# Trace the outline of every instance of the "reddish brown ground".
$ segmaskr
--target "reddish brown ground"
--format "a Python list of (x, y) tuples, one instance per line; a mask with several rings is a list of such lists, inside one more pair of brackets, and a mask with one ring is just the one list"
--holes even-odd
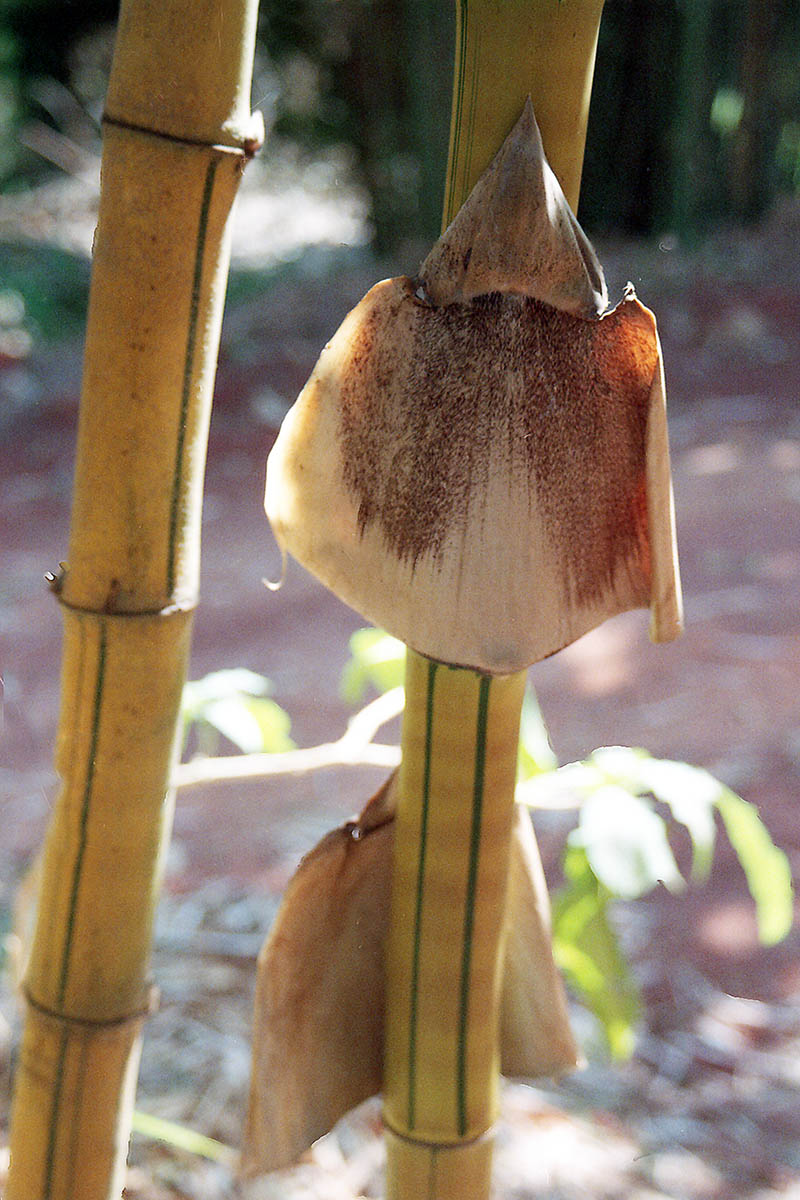
[[(657, 754), (706, 766), (754, 803), (799, 874), (800, 848), (797, 796), (800, 785), (800, 618), (797, 599), (800, 584), (800, 216), (788, 209), (757, 237), (720, 238), (706, 253), (689, 256), (664, 248), (609, 248), (613, 277), (630, 274), (660, 317), (668, 376), (676, 499), (687, 625), (682, 641), (663, 648), (648, 644), (644, 613), (625, 614), (534, 670), (533, 677), (556, 750), (563, 762), (609, 742), (644, 746)], [(627, 1162), (657, 1151), (660, 1174), (637, 1166), (618, 1181), (604, 1159), (590, 1185), (595, 1195), (682, 1196), (797, 1195), (800, 1182), (800, 1095), (792, 1102), (791, 1072), (754, 1066), (745, 1080), (738, 1055), (758, 1050), (785, 1064), (800, 1040), (800, 934), (769, 950), (758, 945), (751, 901), (732, 852), (722, 839), (710, 882), (677, 899), (662, 891), (634, 908), (627, 930), (650, 1004), (640, 1057), (628, 1073), (588, 1073), (583, 1093), (567, 1093)], [(301, 746), (338, 736), (349, 714), (337, 691), (349, 633), (362, 623), (294, 565), (278, 595), (265, 591), (261, 578), (279, 575), (279, 561), (261, 510), (264, 461), (274, 433), (276, 401), (292, 399), (338, 320), (371, 280), (362, 269), (325, 282), (295, 280), (232, 313), (226, 327), (209, 452), (201, 604), (197, 617), (192, 676), (225, 666), (247, 666), (269, 676)], [(28, 364), (0, 363), (6, 397), (0, 445), (0, 623), (5, 690), (5, 738), (0, 769), (1, 865), (9, 889), (39, 845), (55, 783), (50, 764), (58, 705), (59, 615), (42, 578), (65, 554), (80, 352), (72, 345), (36, 354)], [(198, 788), (179, 798), (168, 892), (176, 906), (186, 896), (275, 894), (296, 860), (325, 829), (358, 806), (382, 772), (326, 772), (286, 782)], [(562, 1119), (520, 1092), (509, 1093), (510, 1128)], [(554, 869), (564, 824), (550, 819), (541, 828), (547, 868)], [(563, 1167), (534, 1194), (572, 1195)], [(724, 993), (763, 1003), (715, 1017)], [(137, 1195), (222, 1195), (229, 1191), (152, 1190), (146, 1174)], [(655, 1134), (627, 1116), (629, 1109), (663, 1120)], [(233, 1138), (230, 1119), (211, 1123), (211, 1131)], [(698, 1034), (698, 1020), (717, 1021), (715, 1036)], [(658, 1087), (674, 1089), (673, 1107), (657, 1098)], [(763, 1123), (770, 1095), (781, 1103)]]

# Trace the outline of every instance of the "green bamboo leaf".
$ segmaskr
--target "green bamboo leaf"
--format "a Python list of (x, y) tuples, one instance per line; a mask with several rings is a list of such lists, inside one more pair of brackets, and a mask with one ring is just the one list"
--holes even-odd
[(274, 701), (266, 697), (257, 697), (242, 695), (233, 695), (209, 703), (205, 706), (199, 719), (219, 732), (244, 753), (274, 753), (294, 749), (294, 744), (289, 735), (290, 719), (287, 713)]
[(516, 798), (519, 803), (523, 803), (534, 809), (538, 808), (564, 809), (577, 808), (592, 791), (606, 782), (594, 766), (587, 762), (572, 762), (552, 771), (547, 771), (523, 780), (517, 786)]
[(251, 718), (255, 720), (259, 730), (260, 742), (259, 751), (265, 753), (281, 753), (297, 748), (290, 735), (291, 721), (289, 714), (275, 701), (267, 697), (244, 696), (242, 701)]
[(716, 837), (714, 811), (720, 788), (719, 783), (706, 771), (686, 763), (656, 759), (645, 754), (641, 764), (642, 783), (656, 798), (670, 808), (673, 818), (686, 828), (691, 838), (693, 855), (692, 878), (701, 882), (708, 878), (712, 864)]
[(605, 784), (592, 792), (583, 805), (578, 828), (570, 836), (570, 844), (584, 848), (594, 873), (613, 895), (626, 899), (635, 899), (649, 892), (661, 881), (672, 891), (680, 891), (685, 885), (668, 841), (665, 823), (646, 800), (615, 784)]
[(765, 945), (775, 945), (791, 931), (793, 920), (793, 887), (789, 862), (785, 853), (774, 844), (768, 831), (759, 816), (757, 808), (723, 785), (719, 785), (716, 804), (728, 836), (745, 874), (748, 886), (755, 903), (760, 941)]
[(211, 672), (199, 679), (187, 682), (183, 689), (181, 709), (185, 729), (202, 715), (205, 707), (211, 703), (233, 696), (244, 694), (255, 696), (264, 696), (271, 692), (272, 686), (269, 679), (246, 668), (233, 668)]
[(555, 958), (571, 986), (600, 1023), (611, 1055), (619, 1060), (631, 1057), (634, 1041), (634, 1029), (641, 1008), (638, 988), (631, 974), (611, 922), (609, 909), (611, 897), (593, 873), (586, 851), (581, 846), (569, 845), (563, 862), (567, 883), (553, 897), (553, 941)]
[(354, 632), (349, 641), (351, 656), (343, 670), (340, 687), (342, 697), (349, 703), (354, 705), (360, 702), (369, 688), (373, 687), (381, 694), (404, 684), (405, 668), (405, 647), (402, 642), (379, 629), (365, 628)]
[(650, 794), (670, 808), (673, 817), (687, 828), (693, 843), (693, 879), (708, 878), (715, 845), (715, 811), (719, 811), (721, 819), (747, 879), (748, 887), (756, 904), (759, 935), (765, 945), (779, 942), (791, 930), (793, 915), (793, 893), (790, 867), (785, 854), (774, 844), (755, 807), (729, 789), (707, 771), (683, 762), (653, 758), (645, 750), (611, 747), (595, 751), (590, 759), (611, 779), (638, 794)]
[(184, 735), (192, 724), (197, 725), (200, 745), (209, 753), (216, 752), (214, 739), (204, 735), (211, 730), (225, 737), (244, 753), (273, 753), (294, 749), (294, 744), (289, 735), (291, 718), (276, 702), (268, 698), (273, 685), (269, 679), (245, 668), (236, 668), (212, 672), (200, 679), (187, 683), (183, 690), (182, 707)]
[(686, 827), (692, 842), (692, 879), (701, 882), (708, 878), (713, 858), (716, 831), (714, 813), (721, 785), (707, 771), (682, 762), (654, 758), (646, 750), (624, 747), (605, 747), (595, 751), (590, 758), (609, 779), (637, 795), (651, 794), (659, 801), (668, 806), (674, 819)]

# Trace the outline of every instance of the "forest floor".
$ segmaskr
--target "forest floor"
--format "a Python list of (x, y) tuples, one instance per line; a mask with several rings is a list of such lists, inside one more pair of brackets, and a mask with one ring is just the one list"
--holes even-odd
[[(675, 645), (652, 647), (642, 612), (619, 617), (533, 670), (532, 677), (559, 759), (568, 762), (603, 744), (627, 744), (706, 767), (753, 803), (800, 875), (800, 825), (796, 817), (800, 770), (800, 396), (800, 208), (786, 204), (757, 230), (720, 232), (693, 251), (667, 240), (599, 246), (615, 295), (629, 277), (658, 313), (667, 369), (674, 474), (687, 629)], [(759, 946), (751, 899), (734, 855), (721, 837), (711, 878), (678, 897), (663, 890), (617, 910), (620, 927), (646, 1001), (634, 1058), (624, 1065), (608, 1064), (577, 1005), (574, 1014), (590, 1065), (558, 1086), (506, 1085), (495, 1179), (500, 1200), (799, 1200), (800, 1184), (800, 931), (772, 949)], [(281, 572), (261, 507), (265, 459), (279, 420), (347, 309), (389, 268), (357, 250), (308, 250), (291, 265), (259, 275), (238, 267), (224, 331), (208, 460), (201, 592), (191, 669), (193, 679), (223, 667), (245, 666), (271, 678), (274, 698), (292, 715), (294, 741), (305, 747), (340, 736), (351, 712), (338, 691), (351, 633), (363, 623), (297, 567), (276, 596), (261, 583)], [(323, 833), (358, 809), (383, 776), (377, 769), (332, 768), (278, 780), (194, 787), (180, 792), (153, 962), (161, 1003), (146, 1032), (137, 1107), (237, 1146), (246, 1103), (255, 955), (296, 861)], [(0, 630), (5, 691), (5, 743), (0, 769), (0, 913), (8, 930), (14, 893), (40, 842), (56, 783), (51, 763), (58, 708), (59, 616), (42, 576), (65, 556), (81, 342), (72, 334), (0, 356)], [(225, 1197), (345, 1200), (382, 1194), (379, 1104), (372, 1100), (339, 1126), (296, 1171), (239, 1188), (230, 1167), (134, 1134), (127, 1194), (133, 1200), (208, 1200)], [(0, 1147), (4, 1142), (19, 1014), (8, 974), (0, 992)], [(554, 880), (569, 820), (558, 814), (537, 821), (546, 869)]]

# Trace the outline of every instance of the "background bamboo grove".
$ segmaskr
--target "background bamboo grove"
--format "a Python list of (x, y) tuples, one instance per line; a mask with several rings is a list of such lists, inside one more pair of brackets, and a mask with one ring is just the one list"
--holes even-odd
[(148, 971), (152, 924), (173, 807), (169, 782), (197, 588), (200, 516), (206, 439), (228, 260), (228, 221), (244, 163), (260, 137), (248, 107), (257, 7), (252, 0), (192, 3), (124, 0), (104, 119), (103, 188), (94, 255), (68, 561), (56, 586), (64, 613), (62, 704), (56, 756), (62, 783), (44, 849), (38, 921), (24, 984), (28, 1007), (13, 1104), (8, 1200), (96, 1200), (121, 1194), (142, 1023), (152, 1003)]
[[(603, 71), (597, 80), (585, 174), (584, 223), (588, 228), (695, 236), (726, 214), (749, 220), (764, 212), (779, 194), (798, 190), (800, 141), (800, 2), (791, 0), (616, 0), (607, 6), (600, 37)], [(261, 0), (259, 24), (259, 72), (268, 71), (266, 87), (259, 82), (259, 100), (278, 83), (271, 115), (274, 137), (316, 147), (344, 142), (357, 154), (360, 174), (370, 193), (377, 238), (383, 249), (410, 235), (435, 237), (440, 220), (447, 140), (455, 5), (434, 0), (369, 0), (367, 22), (363, 0)], [(40, 177), (46, 165), (34, 148), (41, 122), (80, 144), (91, 137), (91, 123), (47, 100), (54, 82), (69, 87), (92, 113), (100, 104), (105, 84), (97, 65), (106, 27), (117, 18), (117, 0), (0, 0), (0, 189)], [(299, 65), (313, 85), (312, 95), (299, 95), (290, 82)]]

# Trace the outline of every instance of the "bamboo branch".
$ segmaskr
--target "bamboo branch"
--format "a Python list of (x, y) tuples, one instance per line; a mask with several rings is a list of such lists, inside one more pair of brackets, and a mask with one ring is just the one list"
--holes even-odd
[(244, 754), (194, 759), (190, 762), (183, 762), (173, 771), (173, 787), (196, 787), (200, 784), (220, 784), (242, 779), (273, 779), (277, 775), (302, 775), (311, 770), (320, 770), (326, 767), (396, 767), (399, 761), (399, 747), (372, 742), (350, 743), (346, 738), (339, 738), (338, 742), (329, 742), (299, 750), (285, 750), (276, 754)]
[(173, 787), (186, 788), (204, 784), (247, 779), (270, 778), (280, 775), (300, 774), (334, 766), (368, 766), (386, 768), (395, 768), (400, 760), (400, 747), (377, 743), (352, 743), (344, 737), (335, 742), (321, 744), (313, 747), (275, 753), (257, 753), (240, 755), (199, 758), (177, 766), (173, 772)]
[(402, 712), (404, 701), (404, 688), (397, 687), (378, 697), (352, 717), (343, 736), (336, 741), (311, 747), (276, 753), (258, 753), (230, 756), (201, 757), (175, 767), (172, 778), (173, 786), (177, 788), (193, 786), (197, 784), (302, 773), (331, 766), (359, 766), (396, 767), (400, 759), (400, 747), (373, 743), (372, 739), (381, 727)]

